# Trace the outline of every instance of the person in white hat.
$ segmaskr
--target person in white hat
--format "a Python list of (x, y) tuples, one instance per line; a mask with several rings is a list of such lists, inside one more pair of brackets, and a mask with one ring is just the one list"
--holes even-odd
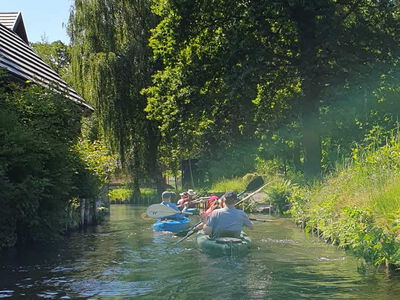
[(182, 209), (187, 202), (190, 201), (189, 196), (187, 192), (182, 192), (181, 194), (180, 192), (181, 199), (178, 200), (177, 205), (178, 207)]

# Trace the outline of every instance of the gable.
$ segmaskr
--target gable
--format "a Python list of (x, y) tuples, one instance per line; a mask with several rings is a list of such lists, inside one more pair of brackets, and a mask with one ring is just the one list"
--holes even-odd
[[(28, 80), (52, 90), (63, 94), (77, 104), (90, 111), (95, 111), (89, 104), (85, 103), (84, 99), (73, 89), (52, 69), (39, 57), (22, 37), (11, 29), (12, 28), (25, 32), (21, 15), (18, 13), (21, 19), (17, 25), (17, 18), (12, 23), (12, 13), (0, 13), (0, 67), (5, 69), (14, 77), (24, 82)], [(5, 24), (1, 23), (3, 21), (7, 22)]]

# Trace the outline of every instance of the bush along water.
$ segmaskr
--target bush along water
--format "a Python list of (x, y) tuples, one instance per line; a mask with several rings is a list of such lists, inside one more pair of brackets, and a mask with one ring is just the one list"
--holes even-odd
[(399, 195), (400, 189), (400, 139), (394, 138), (384, 146), (375, 150), (371, 149), (363, 150), (359, 148), (353, 149), (353, 161), (350, 166), (342, 169), (331, 175), (322, 182), (307, 188), (294, 187), (288, 199), (291, 205), (289, 213), (306, 231), (315, 233), (326, 241), (348, 250), (369, 264), (384, 265), (395, 268), (400, 267), (400, 199)]
[[(11, 86), (7, 91), (0, 91), (0, 188), (1, 192), (0, 201), (0, 248), (11, 247), (18, 243), (37, 241), (45, 241), (55, 238), (68, 229), (79, 205), (79, 199), (95, 199), (101, 179), (98, 175), (93, 165), (86, 158), (93, 154), (80, 152), (77, 146), (81, 132), (81, 119), (83, 113), (79, 107), (71, 101), (63, 96), (37, 86), (22, 88), (15, 86)], [(99, 161), (97, 157), (92, 161)], [(104, 170), (103, 166), (98, 169)], [(5, 83), (1, 82), (3, 88)]]

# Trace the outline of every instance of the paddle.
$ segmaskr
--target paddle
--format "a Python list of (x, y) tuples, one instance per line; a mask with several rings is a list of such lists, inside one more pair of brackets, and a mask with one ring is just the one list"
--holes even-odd
[(263, 219), (249, 218), (251, 221), (264, 222), (272, 222), (276, 220), (269, 220)]
[(153, 204), (148, 207), (146, 212), (149, 217), (158, 219), (159, 218), (167, 217), (178, 213), (184, 213), (182, 214), (192, 215), (192, 213), (186, 212), (180, 212), (168, 206), (161, 204)]
[[(275, 181), (273, 180), (265, 184), (259, 188), (255, 191), (248, 195), (244, 198), (235, 204), (235, 205), (239, 205), (240, 204), (246, 200), (250, 198), (254, 195), (258, 193), (267, 186), (273, 182)], [(263, 183), (262, 181), (261, 185)]]
[(237, 195), (239, 197), (246, 192), (248, 192), (257, 189), (262, 185), (263, 185), (264, 181), (262, 177), (263, 176), (258, 176), (256, 177), (248, 183), (245, 189)]
[[(249, 182), (244, 190), (238, 194), (238, 196), (241, 195), (246, 192), (259, 188), (264, 182), (263, 178), (260, 176), (258, 176)], [(195, 233), (197, 230), (194, 229), (203, 222), (200, 221), (190, 228), (185, 236), (176, 242), (175, 244), (177, 244), (185, 240)]]

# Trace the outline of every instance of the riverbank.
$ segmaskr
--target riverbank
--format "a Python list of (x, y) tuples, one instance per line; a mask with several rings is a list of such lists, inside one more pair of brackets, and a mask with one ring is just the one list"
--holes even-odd
[(348, 166), (342, 168), (319, 183), (309, 188), (303, 188), (293, 185), (288, 200), (291, 205), (289, 212), (293, 219), (308, 232), (313, 232), (326, 241), (348, 250), (366, 262), (376, 265), (385, 265), (396, 270), (400, 265), (400, 241), (399, 237), (400, 229), (400, 197), (400, 144), (398, 140), (393, 140), (379, 149), (366, 151), (359, 149), (353, 151), (353, 162)]

